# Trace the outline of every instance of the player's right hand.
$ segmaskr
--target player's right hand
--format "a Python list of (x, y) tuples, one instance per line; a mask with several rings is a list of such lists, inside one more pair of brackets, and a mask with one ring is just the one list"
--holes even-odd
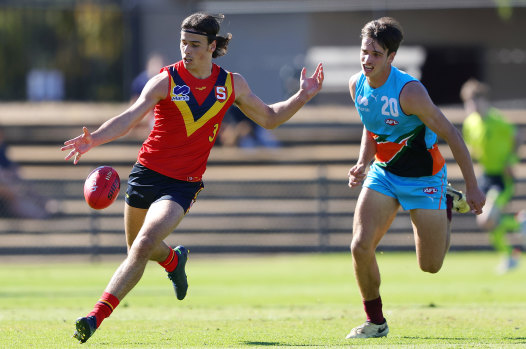
[(73, 158), (73, 163), (77, 164), (82, 154), (86, 153), (90, 149), (93, 147), (93, 140), (91, 134), (86, 127), (83, 127), (83, 134), (74, 138), (64, 142), (64, 146), (60, 149), (63, 151), (70, 150), (69, 154), (65, 157), (65, 161), (70, 159)]
[(349, 181), (348, 186), (351, 188), (355, 187), (361, 184), (365, 178), (366, 176), (366, 166), (355, 164), (348, 172)]

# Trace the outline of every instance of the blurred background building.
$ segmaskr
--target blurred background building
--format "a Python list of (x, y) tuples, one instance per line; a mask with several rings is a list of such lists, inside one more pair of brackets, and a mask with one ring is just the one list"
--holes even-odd
[(312, 67), (316, 60), (325, 60), (327, 82), (325, 91), (315, 100), (319, 103), (331, 102), (348, 104), (346, 81), (348, 76), (359, 69), (356, 47), (360, 44), (359, 31), (366, 21), (385, 15), (396, 17), (405, 28), (405, 38), (399, 57), (408, 49), (408, 69), (415, 69), (437, 104), (460, 103), (458, 92), (463, 81), (473, 76), (493, 86), (493, 99), (515, 103), (526, 98), (522, 82), (526, 74), (526, 42), (522, 37), (526, 29), (526, 0), (280, 0), (221, 1), (159, 0), (142, 1), (132, 0), (81, 1), (67, 0), (1, 0), (0, 8), (0, 100), (124, 101), (129, 98), (129, 87), (133, 78), (143, 70), (152, 51), (162, 54), (169, 61), (179, 61), (179, 31), (181, 20), (194, 11), (226, 14), (221, 31), (233, 33), (228, 55), (217, 60), (220, 65), (245, 76), (257, 94), (267, 102), (278, 100), (290, 92), (290, 75), (296, 82), (299, 68), (304, 65)]

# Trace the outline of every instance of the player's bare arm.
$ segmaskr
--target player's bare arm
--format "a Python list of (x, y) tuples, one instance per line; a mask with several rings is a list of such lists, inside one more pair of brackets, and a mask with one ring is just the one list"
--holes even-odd
[(168, 92), (169, 78), (167, 73), (163, 72), (151, 78), (145, 86), (141, 94), (134, 104), (130, 106), (127, 110), (103, 123), (97, 130), (92, 133), (85, 127), (83, 127), (83, 134), (75, 138), (65, 141), (61, 151), (70, 150), (69, 154), (64, 158), (67, 160), (74, 158), (73, 163), (77, 164), (81, 156), (92, 148), (102, 144), (110, 142), (124, 135), (131, 129), (139, 123), (142, 119), (161, 99), (165, 98)]
[(466, 198), (474, 214), (481, 214), (485, 201), (485, 196), (479, 189), (473, 167), (471, 157), (460, 132), (451, 123), (440, 110), (432, 101), (423, 85), (419, 82), (414, 81), (407, 84), (403, 89), (400, 95), (400, 106), (405, 113), (411, 115), (417, 115), (423, 123), (448, 143), (454, 157), (462, 172), (466, 186)]
[[(369, 134), (364, 125), (362, 136), (359, 156), (357, 162), (348, 172), (349, 181), (348, 184), (351, 188), (359, 186), (363, 181), (365, 179), (368, 166), (373, 159), (376, 152), (376, 143)], [(360, 71), (349, 78), (349, 90), (352, 100), (355, 101), (356, 84), (357, 80), (361, 73)]]
[(302, 69), (300, 80), (300, 87), (298, 92), (285, 101), (283, 101), (270, 105), (266, 104), (252, 92), (246, 80), (240, 74), (234, 73), (234, 80), (236, 95), (235, 103), (243, 112), (248, 117), (261, 126), (267, 129), (272, 129), (277, 127), (291, 118), (295, 113), (321, 90), (324, 77), (323, 67), (320, 62), (315, 71), (311, 77), (307, 78), (305, 68)]

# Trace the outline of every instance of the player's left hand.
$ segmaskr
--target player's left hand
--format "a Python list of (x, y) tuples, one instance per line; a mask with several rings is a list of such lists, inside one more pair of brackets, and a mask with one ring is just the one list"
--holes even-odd
[(306, 69), (304, 66), (301, 72), (300, 83), (300, 91), (304, 92), (308, 101), (312, 98), (321, 90), (324, 78), (323, 65), (322, 63), (319, 63), (315, 71), (310, 78), (306, 78)]

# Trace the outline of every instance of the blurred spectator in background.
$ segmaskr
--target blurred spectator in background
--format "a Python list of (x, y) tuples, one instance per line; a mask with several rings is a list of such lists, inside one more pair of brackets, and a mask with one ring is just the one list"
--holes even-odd
[(522, 232), (523, 238), (526, 237), (526, 211), (522, 210), (517, 215), (503, 214), (505, 207), (510, 201), (514, 193), (514, 184), (513, 165), (518, 162), (518, 149), (522, 140), (516, 126), (509, 122), (500, 111), (491, 106), (489, 100), (489, 86), (474, 79), (470, 79), (462, 85), (461, 94), (467, 116), (463, 123), (463, 135), (466, 143), (470, 149), (472, 156), (480, 165), (483, 172), (479, 180), (479, 185), (482, 191), (486, 193), (486, 205), (483, 213), (477, 217), (477, 222), (480, 227), (489, 232), (491, 242), (495, 250), (505, 255), (504, 259), (498, 267), (499, 272), (505, 272), (517, 266), (519, 259), (520, 251), (513, 248), (506, 236), (508, 232)]
[[(148, 80), (159, 73), (161, 68), (165, 66), (165, 61), (164, 56), (158, 53), (154, 52), (149, 57), (147, 61), (145, 69), (138, 75), (134, 78), (131, 85), (130, 94), (130, 102), (134, 103), (141, 93)], [(154, 119), (153, 108), (151, 112), (145, 120), (146, 120), (148, 124), (148, 133), (153, 126)]]
[(145, 85), (150, 78), (158, 74), (161, 68), (165, 66), (165, 62), (164, 58), (161, 54), (157, 53), (152, 53), (149, 57), (147, 61), (145, 69), (138, 75), (134, 78), (131, 85), (131, 89), (130, 93), (132, 102), (136, 100), (142, 91)]
[(238, 108), (232, 105), (229, 109), (224, 118), (218, 140), (221, 146), (237, 146), (246, 149), (251, 149), (260, 147), (269, 148), (276, 148), (281, 145), (272, 132), (258, 125), (250, 119), (246, 117), (244, 113)]
[(297, 77), (301, 72), (302, 69), (305, 64), (305, 55), (301, 54), (295, 56), (292, 64), (284, 64), (280, 69), (279, 73), (283, 88), (284, 92), (284, 97), (288, 98), (296, 92), (297, 88)]
[(3, 132), (0, 128), (0, 216), (4, 217), (23, 218), (40, 219), (48, 217), (57, 211), (58, 205), (56, 201), (46, 199), (37, 194), (33, 189), (31, 189), (29, 183), (25, 182), (19, 175), (17, 165), (8, 158), (8, 147), (4, 139)]

